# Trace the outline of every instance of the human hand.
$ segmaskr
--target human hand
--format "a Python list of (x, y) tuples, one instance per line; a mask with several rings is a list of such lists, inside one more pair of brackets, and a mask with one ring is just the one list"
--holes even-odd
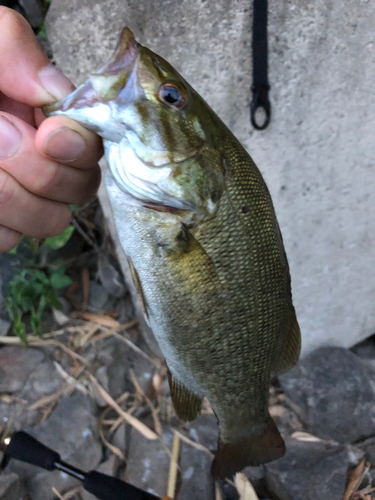
[(71, 92), (74, 88), (69, 79), (55, 69), (41, 51), (31, 28), (21, 15), (10, 9), (0, 6), (0, 253), (8, 251), (17, 245), (22, 235), (39, 238), (57, 235), (69, 225), (71, 217), (69, 205), (86, 203), (97, 191), (100, 181), (100, 170), (97, 163), (103, 153), (101, 140), (97, 135), (68, 118), (58, 116), (45, 119), (40, 109), (42, 105), (58, 100)]

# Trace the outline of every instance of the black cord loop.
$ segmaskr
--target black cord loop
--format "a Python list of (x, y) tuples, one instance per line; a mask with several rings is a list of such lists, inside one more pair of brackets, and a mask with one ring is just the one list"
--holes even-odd
[[(270, 88), (269, 84), (257, 84), (252, 86), (253, 98), (250, 104), (251, 118), (251, 122), (254, 128), (258, 130), (264, 130), (268, 125), (270, 121), (271, 115), (271, 107), (268, 95)], [(262, 124), (258, 124), (256, 120), (256, 113), (259, 108), (263, 108), (265, 115), (265, 119)]]

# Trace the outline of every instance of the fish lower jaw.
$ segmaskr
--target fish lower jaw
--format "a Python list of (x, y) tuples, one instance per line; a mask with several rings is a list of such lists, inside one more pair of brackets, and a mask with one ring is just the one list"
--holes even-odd
[(183, 189), (170, 179), (172, 168), (170, 165), (155, 168), (147, 165), (137, 156), (126, 139), (123, 139), (120, 143), (104, 140), (105, 153), (110, 169), (115, 180), (120, 189), (127, 195), (125, 201), (134, 206), (142, 207), (159, 212), (170, 213), (180, 216), (183, 223), (192, 223), (203, 218), (208, 217), (206, 213), (192, 201), (185, 198)]

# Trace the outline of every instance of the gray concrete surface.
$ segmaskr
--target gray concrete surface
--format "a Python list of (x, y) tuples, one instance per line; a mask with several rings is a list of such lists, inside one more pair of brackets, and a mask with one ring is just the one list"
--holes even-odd
[(272, 194), (290, 263), (295, 304), (303, 335), (304, 354), (321, 345), (350, 346), (375, 332), (375, 279), (373, 270), (375, 259), (375, 218), (373, 198), (375, 191), (375, 3), (369, 0), (335, 2), (331, 0), (269, 0), (269, 34), (271, 95), (273, 114), (271, 125), (263, 132), (254, 131), (250, 126), (248, 105), (251, 85), (251, 1), (163, 0), (146, 1), (80, 0), (61, 2), (53, 0), (47, 19), (47, 28), (57, 63), (76, 84), (81, 83), (89, 72), (101, 65), (112, 51), (119, 31), (126, 24), (133, 30), (139, 40), (171, 62), (202, 95), (243, 143), (262, 171)]

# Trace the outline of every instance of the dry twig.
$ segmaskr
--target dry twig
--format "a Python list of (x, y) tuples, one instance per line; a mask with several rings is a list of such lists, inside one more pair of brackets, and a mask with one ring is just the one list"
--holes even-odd
[(242, 473), (237, 473), (235, 476), (235, 486), (240, 496), (239, 500), (259, 500), (259, 498), (256, 493), (253, 487), (247, 477)]
[(179, 469), (178, 464), (180, 449), (180, 439), (177, 433), (176, 435), (175, 433), (173, 441), (172, 453), (169, 472), (167, 492), (167, 496), (174, 500), (175, 497), (176, 488), (178, 469)]
[(162, 438), (162, 427), (158, 416), (158, 412), (153, 405), (149, 398), (147, 397), (142, 389), (139, 384), (132, 369), (129, 369), (130, 376), (137, 393), (146, 403), (150, 409), (153, 419), (156, 433), (157, 433), (160, 438)]
[(354, 470), (350, 473), (347, 482), (346, 490), (344, 496), (343, 500), (350, 500), (353, 498), (353, 494), (356, 492), (362, 481), (364, 477), (369, 470), (372, 465), (367, 461), (365, 457), (364, 457)]
[(199, 450), (204, 452), (207, 453), (212, 459), (214, 456), (212, 452), (206, 447), (199, 443), (197, 443), (188, 438), (181, 433), (177, 430), (176, 429), (172, 429), (174, 433), (178, 435), (181, 441), (183, 441)]
[(107, 408), (102, 414), (100, 417), (99, 422), (98, 429), (100, 437), (107, 448), (109, 448), (112, 452), (112, 453), (118, 457), (124, 462), (126, 461), (125, 457), (119, 448), (108, 442), (105, 437), (103, 432), (104, 420), (106, 415), (110, 410), (112, 408)]
[(52, 490), (55, 495), (60, 499), (58, 500), (70, 500), (74, 498), (78, 493), (82, 493), (83, 489), (83, 487), (82, 486), (78, 486), (67, 492), (63, 495), (59, 493), (57, 489), (54, 487), (52, 487)]
[(215, 500), (223, 500), (223, 499), (220, 489), (220, 488), (216, 481), (215, 484)]
[(80, 318), (91, 322), (96, 323), (104, 327), (109, 328), (119, 329), (123, 325), (111, 317), (107, 315), (100, 315), (92, 313), (80, 311), (75, 311), (75, 315)]
[(110, 406), (128, 423), (138, 430), (142, 435), (148, 439), (153, 440), (158, 439), (158, 435), (144, 424), (136, 418), (132, 416), (129, 412), (124, 411), (116, 402), (104, 389), (97, 381), (93, 375), (89, 374), (90, 379), (97, 388), (103, 398), (107, 403)]

